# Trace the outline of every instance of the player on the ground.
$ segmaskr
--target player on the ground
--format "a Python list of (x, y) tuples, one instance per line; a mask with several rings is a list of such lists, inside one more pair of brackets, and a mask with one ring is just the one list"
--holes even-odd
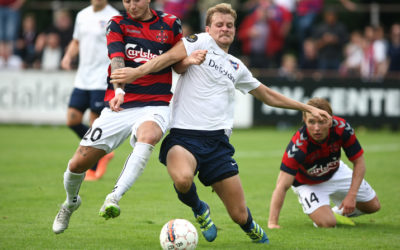
[[(82, 123), (84, 114), (87, 109), (90, 109), (89, 124), (91, 125), (95, 119), (99, 116), (104, 106), (104, 97), (107, 86), (107, 71), (110, 61), (107, 55), (106, 26), (108, 21), (114, 16), (120, 13), (108, 4), (107, 0), (91, 0), (91, 5), (78, 12), (75, 22), (73, 37), (61, 62), (61, 68), (68, 70), (72, 70), (71, 64), (74, 58), (79, 54), (79, 62), (77, 72), (74, 83), (74, 88), (70, 98), (67, 113), (67, 125), (82, 139), (89, 127)], [(106, 170), (108, 162), (113, 158), (114, 153), (112, 152), (103, 157), (90, 169), (86, 173), (85, 180), (93, 181), (102, 177)]]
[[(235, 87), (244, 93), (248, 92), (268, 105), (278, 107), (295, 109), (310, 112), (318, 119), (329, 118), (328, 113), (311, 106), (290, 99), (270, 89), (255, 79), (245, 65), (239, 59), (227, 53), (234, 39), (236, 14), (229, 4), (217, 4), (208, 10), (206, 20), (206, 32), (185, 38), (167, 53), (135, 69), (126, 68), (115, 71), (111, 77), (115, 83), (125, 82), (174, 63), (173, 57), (186, 56), (195, 51), (199, 53), (207, 52), (205, 62), (199, 65), (190, 65), (190, 56), (175, 67), (179, 73), (183, 73), (177, 84), (172, 112), (172, 128), (169, 135), (164, 139), (160, 152), (160, 161), (167, 165), (167, 170), (174, 183), (174, 187), (180, 200), (191, 208), (207, 241), (213, 241), (217, 235), (217, 229), (210, 217), (210, 209), (206, 202), (200, 200), (193, 181), (194, 177), (198, 172), (200, 181), (207, 186), (211, 186), (221, 199), (233, 221), (237, 223), (254, 242), (261, 243), (268, 243), (267, 235), (261, 227), (254, 221), (250, 212), (246, 205), (244, 193), (238, 173), (238, 165), (233, 158), (234, 148), (229, 142), (229, 138), (233, 124), (233, 118)], [(118, 100), (114, 103), (116, 109), (122, 100)]]
[[(78, 193), (86, 171), (102, 157), (122, 144), (127, 137), (131, 136), (130, 140), (133, 150), (126, 161), (125, 165), (112, 194), (108, 195), (100, 212), (101, 216), (107, 218), (119, 216), (118, 201), (140, 175), (144, 169), (156, 143), (162, 138), (169, 122), (169, 104), (171, 97), (172, 74), (170, 66), (153, 74), (147, 75), (134, 81), (121, 84), (109, 84), (105, 96), (105, 101), (109, 102), (117, 96), (124, 99), (121, 112), (115, 112), (107, 107), (103, 109), (99, 118), (95, 120), (92, 126), (81, 141), (79, 146), (69, 163), (64, 176), (64, 185), (67, 197), (53, 223), (53, 232), (62, 233), (68, 226), (71, 214), (80, 206), (81, 200)], [(108, 52), (111, 62), (108, 72), (109, 76), (114, 70), (127, 66), (132, 67), (137, 67), (154, 57), (158, 56), (167, 51), (182, 38), (180, 21), (174, 16), (150, 9), (150, 0), (122, 0), (126, 12), (112, 18), (107, 27), (107, 36)], [(127, 83), (124, 89), (120, 88)]]
[[(381, 208), (375, 192), (364, 179), (365, 171), (365, 162), (362, 148), (355, 135), (354, 130), (347, 121), (334, 115), (332, 121), (319, 120), (307, 113), (303, 113), (304, 126), (299, 129), (292, 138), (284, 154), (275, 190), (272, 195), (268, 225), (269, 228), (280, 228), (278, 222), (280, 211), (283, 205), (287, 190), (291, 187), (297, 195), (304, 211), (317, 227), (333, 227), (340, 222), (351, 224), (351, 220), (344, 217), (358, 216), (367, 213), (374, 213)], [(329, 102), (321, 98), (312, 98), (308, 104), (326, 111), (332, 116), (332, 110)], [(353, 172), (341, 159), (341, 151), (342, 147), (348, 159), (353, 163)], [(330, 202), (331, 200), (336, 206), (331, 209)]]

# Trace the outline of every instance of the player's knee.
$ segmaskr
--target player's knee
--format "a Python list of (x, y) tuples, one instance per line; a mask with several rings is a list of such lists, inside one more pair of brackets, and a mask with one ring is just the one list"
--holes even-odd
[(315, 224), (320, 228), (331, 228), (336, 226), (336, 219), (332, 219), (334, 220), (328, 220), (314, 221)]
[(180, 174), (182, 175), (175, 176), (174, 179), (174, 184), (176, 188), (179, 192), (186, 193), (190, 188), (192, 186), (193, 180), (191, 176)]
[(240, 225), (242, 225), (246, 224), (248, 218), (247, 209), (242, 209), (238, 208), (233, 210), (229, 213), (230, 215), (232, 220), (236, 223)]

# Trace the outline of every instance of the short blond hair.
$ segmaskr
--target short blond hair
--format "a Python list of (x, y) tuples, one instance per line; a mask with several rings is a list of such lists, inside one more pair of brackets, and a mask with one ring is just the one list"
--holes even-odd
[(235, 22), (237, 18), (237, 14), (236, 11), (232, 8), (231, 4), (223, 3), (221, 3), (209, 8), (207, 11), (206, 18), (206, 26), (210, 26), (212, 17), (215, 13), (230, 14), (234, 19)]
[[(320, 109), (326, 111), (331, 117), (333, 114), (332, 109), (330, 104), (327, 100), (322, 98), (315, 97), (311, 99), (306, 103), (309, 105)], [(303, 119), (305, 119), (306, 112), (303, 112)]]

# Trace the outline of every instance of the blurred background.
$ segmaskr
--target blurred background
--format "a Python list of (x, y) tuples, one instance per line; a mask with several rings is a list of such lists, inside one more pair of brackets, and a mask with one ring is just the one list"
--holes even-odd
[[(324, 97), (331, 102), (334, 113), (346, 118), (353, 124), (375, 128), (388, 127), (394, 130), (398, 130), (400, 118), (400, 1), (394, 0), (229, 0), (238, 13), (236, 39), (230, 50), (231, 54), (241, 59), (261, 82), (292, 98), (304, 102), (314, 96)], [(75, 72), (60, 70), (60, 62), (66, 47), (72, 38), (75, 17), (78, 11), (90, 5), (90, 1), (0, 0), (0, 33), (2, 33), (0, 44), (0, 123), (47, 124), (65, 124), (65, 119), (68, 99), (73, 86)], [(275, 125), (279, 128), (285, 128), (299, 122), (301, 116), (299, 112), (270, 108), (248, 96), (238, 95), (235, 127), (248, 127), (262, 125)], [(176, 15), (181, 19), (184, 35), (203, 32), (205, 11), (211, 6), (224, 1), (212, 0), (152, 0), (152, 8)], [(107, 1), (118, 10), (123, 11), (122, 1)], [(13, 27), (15, 35), (5, 33), (4, 25)], [(11, 12), (12, 16), (7, 21), (3, 18)], [(74, 64), (76, 69), (78, 60)]]

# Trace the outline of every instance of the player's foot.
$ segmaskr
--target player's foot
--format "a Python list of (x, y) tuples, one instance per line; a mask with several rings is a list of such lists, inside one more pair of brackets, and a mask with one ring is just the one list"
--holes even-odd
[(253, 223), (251, 231), (246, 234), (251, 238), (254, 243), (263, 243), (268, 244), (269, 242), (269, 240), (266, 234), (262, 228), (254, 221), (253, 222)]
[(196, 221), (200, 224), (200, 228), (202, 232), (203, 235), (207, 241), (212, 242), (217, 236), (217, 229), (210, 217), (210, 210), (208, 204), (202, 201), (201, 200), (202, 206), (202, 208), (197, 212), (193, 210)]
[(333, 213), (335, 217), (337, 224), (349, 225), (350, 226), (355, 226), (355, 222), (346, 216), (343, 215), (343, 211), (336, 206), (332, 208)]
[(81, 204), (81, 198), (78, 196), (76, 201), (72, 205), (65, 202), (61, 205), (61, 207), (53, 223), (53, 232), (57, 234), (63, 233), (68, 227), (69, 221), (71, 216), (74, 211), (78, 209)]
[(95, 181), (99, 179), (96, 176), (96, 171), (95, 171), (91, 169), (90, 169), (86, 171), (86, 174), (84, 180), (87, 181)]
[(107, 195), (107, 196), (104, 203), (99, 212), (99, 215), (107, 220), (111, 218), (115, 218), (119, 216), (120, 214), (120, 208), (118, 204), (118, 200), (112, 192), (111, 194)]
[(104, 156), (98, 161), (97, 168), (95, 172), (95, 177), (98, 179), (100, 179), (105, 173), (107, 169), (108, 162), (114, 157), (114, 152), (110, 152), (112, 153), (109, 153)]

